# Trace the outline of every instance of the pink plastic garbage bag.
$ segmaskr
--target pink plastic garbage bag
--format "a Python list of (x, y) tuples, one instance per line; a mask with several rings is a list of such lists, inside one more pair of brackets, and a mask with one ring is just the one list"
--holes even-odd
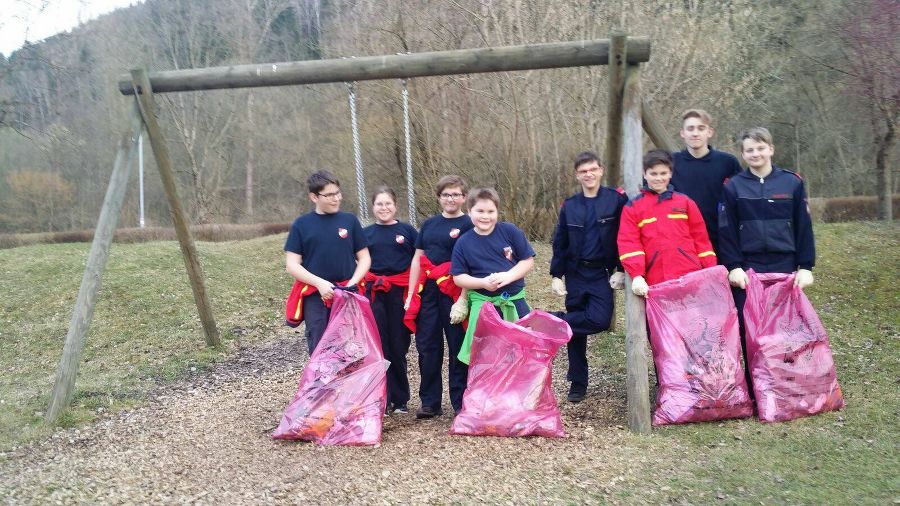
[(273, 438), (309, 440), (324, 445), (372, 445), (381, 442), (382, 419), (386, 406), (386, 370), (389, 363), (384, 358), (376, 325), (366, 297), (336, 289), (329, 323), (317, 347), (303, 371), (295, 397), (285, 411), (279, 425), (273, 434)]
[(560, 413), (552, 388), (552, 362), (559, 348), (571, 339), (571, 330), (566, 322), (537, 309), (515, 322), (506, 322), (501, 318), (493, 304), (486, 304), (482, 307), (473, 339), (467, 386), (463, 399), (463, 407), (452, 423), (450, 433), (460, 435), (503, 436), (511, 437), (528, 436), (565, 437)]
[(743, 365), (737, 314), (727, 279), (727, 269), (723, 266), (716, 266), (687, 274), (679, 278), (652, 286), (646, 299), (646, 309), (650, 330), (650, 338), (659, 385), (655, 410), (652, 423), (656, 425), (676, 424), (752, 416), (752, 406)]
[(759, 418), (766, 422), (778, 422), (840, 409), (845, 405), (842, 392), (837, 380), (834, 363), (826, 332), (814, 308), (801, 289), (793, 286), (794, 274), (758, 274), (749, 269), (748, 274), (747, 298), (744, 309), (747, 354)]

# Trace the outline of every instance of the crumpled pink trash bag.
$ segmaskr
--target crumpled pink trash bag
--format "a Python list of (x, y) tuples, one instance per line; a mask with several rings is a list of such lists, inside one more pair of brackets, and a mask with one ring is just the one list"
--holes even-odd
[(285, 410), (281, 421), (272, 438), (306, 440), (325, 445), (372, 445), (381, 442), (382, 420), (386, 405), (386, 372), (389, 362), (384, 359), (377, 327), (368, 301), (365, 297), (342, 290), (336, 290), (328, 326), (303, 372), (294, 399)]
[(566, 322), (540, 310), (534, 310), (516, 322), (506, 322), (501, 318), (493, 304), (487, 303), (482, 307), (473, 338), (467, 388), (464, 394), (462, 408), (452, 423), (450, 433), (460, 435), (502, 436), (513, 437), (528, 436), (565, 437), (560, 411), (552, 389), (552, 362), (559, 348), (571, 339), (571, 329)]
[(653, 285), (646, 299), (646, 309), (650, 330), (650, 338), (659, 384), (652, 425), (677, 424), (752, 416), (753, 408), (744, 372), (737, 313), (727, 279), (727, 269), (720, 265), (689, 273), (676, 279)]
[(766, 422), (778, 422), (840, 409), (845, 405), (842, 392), (837, 380), (833, 358), (826, 332), (814, 308), (802, 290), (793, 286), (794, 274), (767, 273), (762, 275), (748, 269), (747, 298), (744, 309), (747, 354), (759, 418)]

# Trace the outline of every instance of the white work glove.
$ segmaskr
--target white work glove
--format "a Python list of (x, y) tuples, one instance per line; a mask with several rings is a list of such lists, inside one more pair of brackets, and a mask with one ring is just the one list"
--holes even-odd
[(611, 288), (615, 290), (619, 290), (624, 289), (625, 285), (625, 274), (622, 272), (615, 272), (610, 276), (609, 280), (609, 284)]
[(451, 306), (450, 313), (450, 324), (458, 324), (462, 322), (467, 318), (469, 311), (467, 298), (461, 297)]
[(742, 268), (738, 267), (730, 271), (728, 275), (728, 280), (732, 287), (737, 287), (745, 290), (748, 282), (748, 277), (746, 273)]
[(564, 281), (560, 278), (554, 276), (551, 281), (551, 288), (554, 293), (560, 296), (566, 296), (567, 292)]
[(632, 281), (632, 290), (635, 295), (643, 297), (646, 296), (649, 290), (649, 287), (645, 280), (642, 276), (636, 276)]
[(795, 274), (794, 286), (798, 286), (801, 290), (807, 287), (812, 285), (814, 281), (813, 275), (811, 271), (806, 269), (798, 269)]

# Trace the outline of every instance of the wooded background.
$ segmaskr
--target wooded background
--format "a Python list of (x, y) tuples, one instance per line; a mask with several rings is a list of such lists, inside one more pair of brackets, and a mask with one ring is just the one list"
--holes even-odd
[[(651, 61), (641, 66), (645, 99), (676, 141), (681, 110), (702, 107), (715, 116), (714, 147), (737, 154), (736, 137), (743, 127), (766, 125), (775, 135), (775, 164), (801, 172), (815, 198), (896, 193), (897, 123), (900, 118), (900, 3), (896, 0), (731, 0), (631, 1), (565, 0), (527, 2), (520, 0), (148, 0), (142, 4), (112, 12), (66, 33), (26, 46), (0, 61), (0, 232), (66, 231), (94, 227), (112, 168), (116, 141), (126, 128), (131, 99), (117, 91), (116, 76), (141, 65), (152, 71), (249, 63), (334, 58), (603, 38), (616, 28), (652, 39)], [(607, 68), (599, 67), (421, 78), (409, 80), (414, 166), (420, 217), (437, 211), (431, 185), (443, 174), (458, 172), (474, 184), (494, 185), (503, 196), (503, 218), (521, 225), (533, 238), (548, 238), (560, 201), (577, 188), (570, 163), (576, 153), (589, 148), (603, 154), (607, 103)], [(310, 208), (304, 180), (311, 171), (324, 167), (338, 173), (345, 191), (344, 209), (357, 210), (347, 86), (327, 84), (294, 87), (160, 94), (161, 122), (193, 223), (285, 222)], [(400, 81), (358, 82), (357, 101), (367, 192), (383, 182), (394, 186), (405, 219), (405, 169)], [(170, 225), (168, 209), (149, 146), (145, 144), (147, 225)], [(139, 208), (136, 176), (119, 226), (137, 226)]]

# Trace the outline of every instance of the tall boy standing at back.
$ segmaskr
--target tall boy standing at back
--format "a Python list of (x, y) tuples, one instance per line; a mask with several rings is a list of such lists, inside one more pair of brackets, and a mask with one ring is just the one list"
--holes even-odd
[(717, 206), (722, 200), (723, 183), (740, 172), (742, 168), (734, 155), (713, 149), (709, 143), (714, 134), (711, 116), (706, 111), (699, 109), (689, 109), (682, 114), (682, 127), (679, 133), (687, 148), (673, 154), (674, 172), (671, 183), (675, 190), (685, 194), (697, 204), (705, 223), (714, 251), (718, 252)]
[(329, 171), (321, 170), (310, 175), (307, 181), (310, 200), (315, 204), (315, 210), (297, 218), (291, 226), (284, 248), (286, 255), (286, 271), (304, 286), (298, 312), (306, 323), (306, 335), (309, 353), (313, 353), (326, 328), (330, 314), (330, 304), (336, 285), (352, 287), (360, 282), (371, 265), (371, 261), (364, 233), (359, 221), (353, 214), (340, 211), (342, 196), (338, 179)]
[(597, 155), (591, 152), (583, 152), (576, 157), (574, 164), (575, 176), (581, 185), (582, 191), (566, 199), (562, 204), (552, 244), (553, 256), (550, 263), (551, 287), (557, 295), (565, 296), (566, 313), (554, 313), (570, 325), (573, 335), (567, 346), (569, 365), (567, 378), (571, 383), (567, 401), (575, 403), (582, 401), (586, 395), (588, 381), (587, 336), (609, 329), (614, 313), (613, 289), (624, 288), (624, 272), (618, 259), (617, 236), (622, 210), (628, 200), (623, 191), (601, 186), (603, 168)]

